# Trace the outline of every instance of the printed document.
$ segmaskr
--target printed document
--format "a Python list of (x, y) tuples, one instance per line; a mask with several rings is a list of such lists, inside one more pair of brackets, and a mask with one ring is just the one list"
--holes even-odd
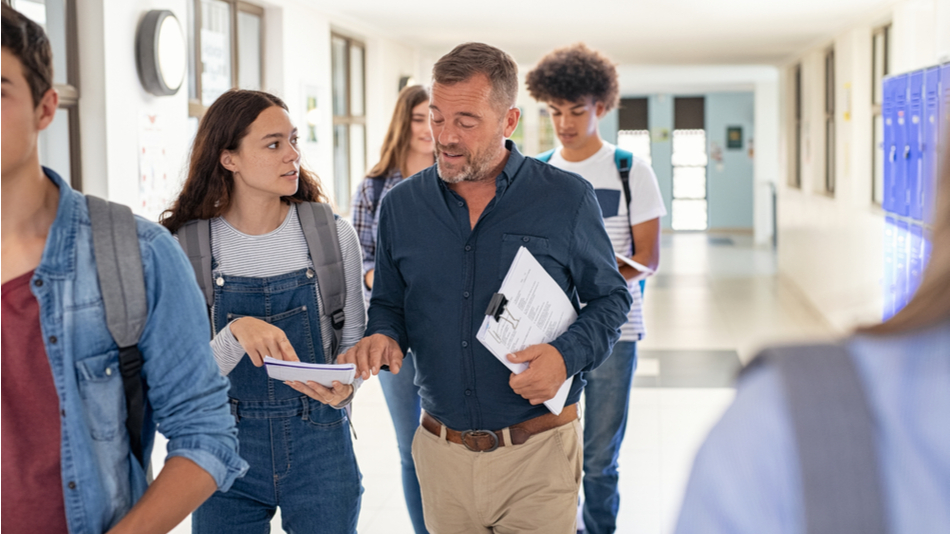
[[(530, 366), (525, 363), (511, 363), (506, 356), (536, 344), (549, 343), (565, 332), (576, 319), (577, 315), (568, 297), (530, 252), (521, 246), (498, 292), (505, 296), (507, 303), (497, 319), (487, 314), (476, 337), (495, 357), (515, 374), (519, 374)], [(544, 403), (553, 414), (561, 414), (574, 377), (568, 377), (555, 396)]]
[(638, 281), (647, 277), (650, 275), (654, 274), (655, 271), (646, 266), (639, 263), (629, 258), (620, 255), (616, 255), (617, 259), (641, 272), (630, 281)]
[(316, 364), (294, 361), (285, 361), (265, 356), (264, 362), (268, 376), (276, 380), (284, 381), (315, 382), (329, 388), (333, 388), (333, 381), (338, 381), (343, 384), (352, 384), (355, 377), (356, 364)]

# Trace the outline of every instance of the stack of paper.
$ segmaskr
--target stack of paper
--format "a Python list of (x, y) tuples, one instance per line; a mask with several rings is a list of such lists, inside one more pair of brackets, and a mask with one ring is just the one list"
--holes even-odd
[(276, 380), (284, 381), (315, 382), (329, 388), (333, 388), (333, 381), (338, 381), (343, 384), (352, 384), (355, 376), (356, 364), (314, 364), (296, 361), (285, 361), (265, 356), (264, 362), (268, 376)]
[[(526, 248), (521, 246), (499, 290), (508, 301), (498, 319), (487, 315), (476, 337), (495, 357), (515, 374), (519, 374), (530, 367), (525, 363), (514, 364), (507, 359), (508, 354), (518, 352), (532, 345), (552, 342), (576, 320), (577, 315), (570, 301), (563, 291)], [(561, 414), (574, 377), (568, 377), (555, 396), (544, 403), (552, 413)]]

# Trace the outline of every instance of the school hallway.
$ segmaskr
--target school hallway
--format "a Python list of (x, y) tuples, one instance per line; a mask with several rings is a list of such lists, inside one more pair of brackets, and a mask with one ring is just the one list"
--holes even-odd
[[(644, 297), (648, 335), (639, 345), (638, 365), (631, 399), (627, 430), (620, 457), (621, 506), (617, 532), (625, 534), (671, 534), (695, 452), (710, 428), (735, 396), (732, 383), (741, 363), (748, 362), (762, 345), (831, 337), (832, 329), (804, 299), (798, 289), (776, 272), (776, 255), (770, 246), (754, 246), (751, 234), (677, 233), (662, 235), (661, 270), (648, 281)], [(364, 492), (358, 531), (362, 534), (413, 534), (403, 497), (394, 431), (378, 380), (371, 379), (361, 387), (354, 404), (357, 458), (363, 475)], [(163, 442), (152, 456), (157, 468), (162, 459)], [(179, 534), (191, 532), (188, 520), (172, 532)], [(281, 533), (279, 514), (272, 523), (272, 532)]]

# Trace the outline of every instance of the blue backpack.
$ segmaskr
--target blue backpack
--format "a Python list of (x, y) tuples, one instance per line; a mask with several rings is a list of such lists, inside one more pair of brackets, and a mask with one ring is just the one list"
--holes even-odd
[[(629, 184), (629, 177), (632, 166), (633, 156), (631, 152), (623, 150), (618, 147), (615, 150), (615, 164), (620, 175), (625, 202), (628, 207), (628, 223), (630, 216), (629, 208), (631, 201), (631, 192)], [(535, 158), (548, 164), (556, 149), (552, 149), (536, 156)], [(628, 225), (631, 229), (631, 239), (632, 247), (631, 256), (635, 254), (636, 246), (632, 230), (632, 225)], [(641, 297), (645, 288), (645, 280), (640, 280)]]

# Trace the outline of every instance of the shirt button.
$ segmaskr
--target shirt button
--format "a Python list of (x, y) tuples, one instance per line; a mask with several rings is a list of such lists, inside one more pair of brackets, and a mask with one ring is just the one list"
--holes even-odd
[(463, 201), (459, 201), (458, 204), (459, 207), (463, 207), (464, 206), (464, 202)]
[(49, 338), (49, 342), (52, 344), (56, 344), (58, 340), (59, 339), (55, 336), (50, 336)]
[(467, 245), (464, 247), (466, 251), (471, 251), (472, 247), (469, 245)]
[(64, 409), (62, 410), (61, 411), (61, 416), (64, 417), (66, 416), (66, 413)]
[(464, 298), (469, 298), (470, 294), (470, 293), (466, 291), (466, 292), (463, 293)]
[(108, 376), (111, 376), (112, 372), (112, 368), (110, 367), (105, 370), (105, 374)]
[(41, 279), (37, 279), (34, 281), (34, 285), (37, 287), (42, 287), (43, 285), (43, 280)]
[(71, 480), (68, 484), (68, 488), (71, 489), (76, 489), (76, 483), (72, 481)]
[(467, 396), (471, 396), (472, 395), (472, 391), (470, 389), (466, 389), (465, 391), (465, 395)]
[(530, 238), (526, 236), (522, 238), (523, 242), (529, 242), (530, 240)]
[(464, 348), (468, 347), (468, 342), (466, 341), (462, 341), (462, 347)]

